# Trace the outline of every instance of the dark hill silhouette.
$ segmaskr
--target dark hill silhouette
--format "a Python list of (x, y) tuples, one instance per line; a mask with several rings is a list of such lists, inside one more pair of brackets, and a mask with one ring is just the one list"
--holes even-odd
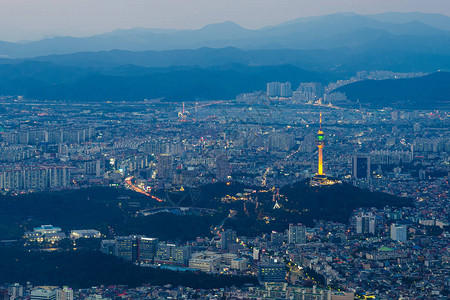
[[(225, 227), (234, 229), (239, 233), (243, 235), (257, 235), (263, 233), (269, 233), (273, 230), (280, 231), (287, 229), (290, 223), (302, 223), (308, 226), (314, 226), (314, 220), (321, 220), (334, 221), (342, 223), (348, 223), (351, 215), (354, 210), (360, 208), (369, 208), (371, 207), (382, 208), (386, 206), (397, 207), (407, 207), (412, 206), (412, 200), (407, 198), (402, 198), (383, 193), (361, 189), (348, 184), (340, 184), (329, 186), (315, 187), (311, 187), (307, 181), (304, 181), (282, 187), (279, 193), (285, 196), (287, 200), (280, 199), (279, 202), (281, 209), (274, 209), (274, 204), (272, 200), (272, 193), (261, 193), (258, 198), (262, 204), (259, 209), (255, 211), (254, 205), (247, 205), (247, 212), (243, 212), (242, 205), (233, 208), (237, 210), (237, 216), (225, 222)], [(265, 220), (259, 217), (268, 216), (272, 219), (268, 225)]]
[[(45, 193), (35, 193), (17, 196), (0, 196), (0, 240), (21, 238), (24, 231), (43, 224), (50, 224), (61, 227), (65, 232), (75, 229), (97, 229), (106, 234), (111, 226), (117, 235), (141, 234), (166, 240), (191, 240), (198, 236), (211, 236), (210, 227), (219, 224), (232, 209), (237, 212), (237, 216), (229, 220), (225, 225), (236, 230), (240, 234), (254, 236), (266, 231), (286, 229), (289, 223), (300, 222), (312, 226), (314, 220), (322, 219), (347, 223), (353, 210), (362, 207), (378, 207), (391, 206), (396, 207), (411, 206), (411, 200), (382, 193), (375, 193), (345, 184), (318, 188), (310, 187), (305, 181), (281, 188), (281, 194), (285, 195), (289, 201), (279, 202), (285, 209), (273, 210), (272, 193), (259, 192), (258, 197), (260, 203), (259, 210), (255, 210), (255, 204), (247, 203), (248, 214), (243, 212), (243, 201), (224, 203), (220, 202), (221, 197), (243, 192), (246, 186), (236, 183), (231, 184), (219, 183), (207, 185), (199, 189), (198, 200), (194, 205), (189, 197), (189, 190), (184, 192), (188, 197), (180, 202), (179, 206), (188, 206), (212, 208), (216, 209), (216, 213), (200, 215), (191, 214), (181, 215), (163, 213), (142, 217), (136, 216), (136, 211), (161, 206), (173, 206), (172, 203), (152, 201), (146, 196), (127, 190), (103, 187)], [(269, 225), (259, 219), (260, 211), (264, 215), (276, 218)], [(184, 196), (180, 194), (178, 198), (171, 196), (172, 201), (182, 200)]]
[(328, 186), (316, 187), (312, 187), (306, 182), (300, 182), (292, 185), (283, 187), (280, 192), (287, 197), (288, 201), (282, 204), (287, 208), (301, 211), (305, 209), (309, 211), (306, 215), (311, 215), (312, 218), (348, 223), (352, 211), (358, 208), (368, 208), (373, 207), (378, 208), (382, 208), (386, 206), (397, 207), (408, 207), (412, 206), (412, 200), (408, 198), (402, 198), (388, 194), (379, 192), (373, 192), (346, 184), (339, 184)]
[(87, 68), (83, 69), (65, 66), (59, 66), (51, 63), (27, 61), (17, 64), (8, 64), (0, 65), (0, 94), (7, 95), (23, 95), (29, 99), (81, 101), (141, 101), (145, 99), (164, 98), (168, 101), (233, 99), (240, 93), (258, 90), (264, 90), (268, 81), (291, 81), (294, 87), (301, 82), (310, 81), (323, 81), (330, 77), (325, 74), (307, 71), (291, 65), (263, 66), (253, 67), (237, 64), (232, 64), (208, 68), (190, 67), (158, 68), (124, 67), (104, 70), (100, 69)]
[(450, 72), (438, 72), (423, 77), (407, 79), (385, 80), (376, 81), (372, 80), (357, 82), (339, 88), (338, 91), (345, 93), (349, 99), (376, 107), (393, 106), (413, 108), (424, 108), (431, 109), (446, 108), (450, 107)]
[(97, 251), (92, 251), (44, 252), (30, 252), (13, 248), (0, 248), (0, 282), (18, 282), (24, 284), (29, 281), (36, 285), (48, 285), (61, 286), (68, 285), (75, 288), (88, 288), (101, 285), (127, 285), (132, 288), (145, 284), (157, 285), (162, 286), (168, 284), (175, 286), (186, 286), (198, 289), (220, 288), (230, 286), (241, 286), (248, 283), (257, 284), (256, 277), (242, 276), (212, 275), (203, 273), (168, 271), (169, 270), (140, 267), (115, 257), (103, 254)]
[[(42, 56), (31, 59), (35, 61), (50, 62), (58, 65), (88, 68), (97, 68), (108, 69), (125, 65), (133, 65), (151, 68), (163, 68), (177, 66), (190, 66), (207, 67), (231, 64), (239, 64), (251, 66), (278, 65), (288, 64), (314, 71), (325, 72), (332, 70), (352, 74), (357, 71), (366, 70), (387, 70), (409, 72), (413, 69), (417, 71), (431, 72), (440, 69), (450, 69), (450, 54), (447, 50), (450, 46), (450, 39), (435, 39), (431, 37), (425, 37), (418, 39), (413, 36), (399, 36), (391, 34), (385, 34), (380, 30), (364, 28), (355, 32), (353, 36), (342, 34), (331, 37), (317, 43), (318, 48), (322, 42), (334, 43), (334, 47), (330, 49), (301, 50), (297, 49), (268, 49), (246, 50), (231, 47), (221, 48), (201, 48), (193, 50), (140, 51), (138, 52), (119, 50), (92, 52), (82, 52), (71, 54)], [(23, 60), (10, 60), (4, 59), (0, 62), (7, 64), (16, 63)], [(343, 42), (344, 46), (339, 47), (338, 42)], [(436, 47), (445, 51), (435, 51)]]

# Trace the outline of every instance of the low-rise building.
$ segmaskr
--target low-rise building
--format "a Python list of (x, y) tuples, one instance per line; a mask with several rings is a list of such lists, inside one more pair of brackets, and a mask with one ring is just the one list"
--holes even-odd
[(202, 252), (200, 253), (194, 253), (189, 261), (189, 268), (195, 269), (199, 269), (199, 270), (204, 272), (211, 273), (215, 272), (215, 271), (220, 263), (221, 259), (221, 255), (214, 252)]
[(72, 230), (70, 234), (70, 238), (74, 239), (83, 238), (99, 238), (101, 237), (101, 233), (97, 230), (91, 229), (87, 229), (85, 230)]

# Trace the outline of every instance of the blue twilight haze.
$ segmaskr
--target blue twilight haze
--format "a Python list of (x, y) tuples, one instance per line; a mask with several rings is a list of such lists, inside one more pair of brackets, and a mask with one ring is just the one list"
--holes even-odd
[(436, 13), (450, 15), (450, 7), (447, 0), (380, 0), (376, 1), (366, 0), (249, 0), (242, 1), (236, 0), (221, 1), (213, 0), (166, 0), (162, 1), (142, 0), (24, 0), (1, 0), (0, 5), (0, 40), (15, 41), (61, 35), (84, 36), (107, 32), (120, 28), (132, 28), (136, 27), (153, 28), (196, 29), (208, 24), (230, 20), (248, 28), (254, 29), (287, 21), (300, 17), (305, 17), (351, 11), (360, 14), (371, 14), (384, 13), (390, 11)]

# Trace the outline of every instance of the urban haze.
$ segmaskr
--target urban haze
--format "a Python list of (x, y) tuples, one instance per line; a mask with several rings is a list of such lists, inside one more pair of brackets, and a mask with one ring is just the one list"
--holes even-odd
[(396, 299), (450, 299), (450, 197), (450, 8), (446, 0), (314, 1), (205, 1), (116, 1), (24, 1), (0, 2), (0, 300), (145, 299), (291, 299), (307, 300)]

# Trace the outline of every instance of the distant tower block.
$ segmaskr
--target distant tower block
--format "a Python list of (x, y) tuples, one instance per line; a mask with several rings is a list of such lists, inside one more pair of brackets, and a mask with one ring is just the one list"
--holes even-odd
[(158, 156), (157, 173), (158, 178), (163, 179), (171, 179), (172, 177), (172, 166), (173, 162), (172, 155), (170, 154), (161, 154)]
[(228, 161), (228, 158), (226, 154), (219, 154), (216, 158), (216, 178), (219, 180), (226, 180), (231, 173), (231, 169), (230, 165)]

